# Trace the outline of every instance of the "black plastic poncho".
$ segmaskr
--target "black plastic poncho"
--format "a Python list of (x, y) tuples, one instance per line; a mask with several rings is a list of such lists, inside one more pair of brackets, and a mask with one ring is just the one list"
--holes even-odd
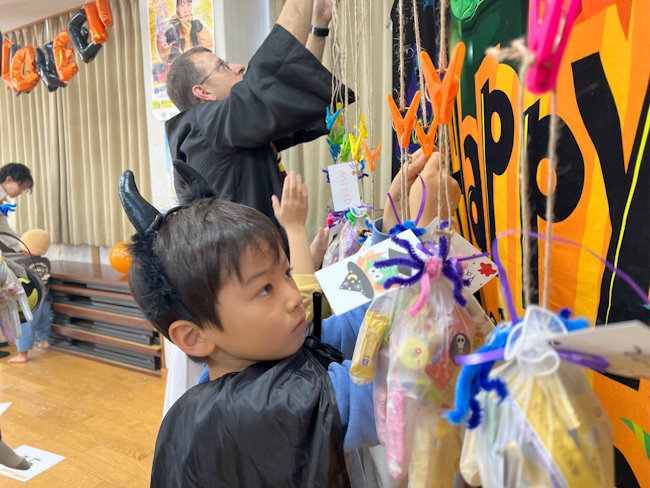
[(157, 440), (152, 472), (151, 486), (175, 488), (186, 487), (350, 487), (343, 452), (343, 436), (333, 388), (327, 370), (329, 362), (342, 360), (341, 353), (309, 336), (304, 345), (295, 355), (280, 361), (257, 363), (244, 370), (192, 388), (180, 398), (164, 418)]

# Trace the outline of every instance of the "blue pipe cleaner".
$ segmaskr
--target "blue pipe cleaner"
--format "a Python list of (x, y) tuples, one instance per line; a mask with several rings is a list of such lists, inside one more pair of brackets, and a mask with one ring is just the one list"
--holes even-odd
[[(489, 378), (489, 373), (497, 360), (475, 365), (463, 366), (459, 374), (456, 386), (455, 409), (442, 415), (453, 425), (457, 425), (464, 421), (470, 412), (467, 426), (470, 430), (479, 426), (482, 419), (482, 409), (476, 398), (482, 389), (487, 392), (496, 391), (500, 403), (508, 394), (507, 384), (499, 378)], [(513, 329), (512, 324), (505, 327), (496, 328), (490, 336), (488, 343), (477, 350), (475, 354), (483, 353), (504, 348), (508, 337)], [(571, 319), (572, 313), (570, 309), (565, 308), (557, 314), (569, 332), (580, 330), (589, 326), (588, 320), (581, 317)]]
[(327, 169), (323, 169), (321, 170), (326, 176), (326, 181), (329, 185), (330, 184), (330, 180), (329, 173)]
[[(508, 394), (507, 384), (498, 378), (489, 379), (489, 374), (496, 361), (490, 361), (485, 363), (474, 365), (463, 366), (459, 374), (456, 385), (455, 408), (443, 414), (450, 424), (457, 425), (467, 419), (469, 412), (469, 418), (467, 422), (467, 427), (472, 430), (479, 425), (482, 419), (482, 410), (480, 404), (476, 398), (481, 390), (490, 391), (496, 391), (500, 403)], [(491, 334), (488, 343), (477, 350), (475, 354), (483, 353), (504, 348), (512, 326), (504, 328), (496, 328)]]
[(389, 235), (396, 235), (406, 230), (411, 230), (417, 237), (421, 237), (426, 231), (426, 228), (422, 227), (416, 227), (415, 223), (411, 220), (404, 221), (406, 222), (396, 224), (389, 232)]
[(16, 210), (16, 204), (14, 203), (5, 203), (0, 206), (0, 212), (6, 217), (7, 217), (9, 212), (15, 212)]

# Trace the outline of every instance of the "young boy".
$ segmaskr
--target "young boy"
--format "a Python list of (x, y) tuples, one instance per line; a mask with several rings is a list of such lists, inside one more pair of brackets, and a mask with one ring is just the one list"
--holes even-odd
[[(34, 185), (34, 182), (30, 171), (28, 167), (20, 163), (8, 163), (0, 168), (0, 204), (4, 204), (7, 197), (16, 198), (25, 191), (31, 191)], [(0, 248), (6, 251), (21, 251), (20, 245), (16, 239), (0, 234)], [(5, 213), (0, 213), (0, 232), (4, 232), (17, 236), (9, 224)]]
[[(189, 356), (207, 363), (211, 382), (194, 387), (181, 397), (165, 416), (157, 440), (152, 473), (152, 486), (350, 486), (342, 452), (377, 443), (370, 385), (358, 388), (349, 379), (349, 362), (340, 363), (340, 352), (305, 335), (306, 321), (300, 292), (293, 280), (279, 231), (269, 218), (258, 211), (242, 205), (211, 198), (203, 181), (189, 181), (183, 168), (176, 167), (197, 199), (162, 215), (139, 195), (131, 172), (124, 173), (120, 181), (120, 199), (135, 228), (129, 277), (132, 294), (152, 324)], [(323, 340), (351, 354), (366, 309), (357, 309), (345, 315), (323, 322)]]

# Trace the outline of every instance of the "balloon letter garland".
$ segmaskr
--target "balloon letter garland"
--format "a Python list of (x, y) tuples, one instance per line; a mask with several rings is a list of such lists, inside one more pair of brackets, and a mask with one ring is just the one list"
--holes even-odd
[[(75, 50), (84, 62), (88, 63), (96, 57), (101, 47), (109, 38), (107, 29), (114, 24), (109, 0), (97, 0), (84, 4), (82, 9), (71, 18), (66, 28), (57, 34), (54, 40), (47, 43), (42, 47), (28, 46), (22, 47), (5, 38), (2, 43), (2, 49), (0, 53), (0, 62), (2, 78), (8, 89), (12, 89), (19, 94), (31, 91), (41, 79), (50, 92), (66, 86), (70, 80), (79, 70), (77, 63), (73, 60)], [(67, 46), (71, 41), (73, 48)]]

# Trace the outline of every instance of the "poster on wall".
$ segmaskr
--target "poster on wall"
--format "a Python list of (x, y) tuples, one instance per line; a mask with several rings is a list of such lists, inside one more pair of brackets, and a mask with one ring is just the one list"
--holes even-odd
[(168, 97), (166, 83), (169, 67), (176, 57), (194, 47), (200, 46), (213, 50), (214, 45), (212, 4), (212, 0), (149, 0), (149, 20), (151, 51), (152, 81), (152, 110), (158, 120), (167, 120), (179, 112)]
[[(558, 168), (554, 175), (555, 209), (553, 235), (578, 242), (629, 274), (642, 290), (650, 290), (650, 262), (648, 255), (650, 200), (646, 190), (650, 185), (650, 3), (646, 0), (584, 0), (566, 48), (557, 83), (557, 113), (561, 121), (558, 145)], [(500, 63), (484, 54), (487, 46), (507, 46), (513, 39), (525, 36), (529, 4), (520, 0), (465, 1), (450, 0), (450, 52), (460, 40), (466, 44), (467, 50), (452, 127), (453, 177), (458, 181), (463, 195), (456, 218), (457, 230), (478, 249), (491, 252), (495, 237), (504, 230), (521, 227), (519, 184), (519, 82), (516, 64)], [(554, 311), (566, 307), (600, 327), (628, 320), (639, 320), (650, 325), (650, 312), (617, 273), (611, 272), (584, 250), (552, 244), (549, 304)], [(592, 385), (609, 416), (614, 432), (616, 472), (616, 486), (637, 486), (650, 488), (650, 382), (593, 372)], [(523, 108), (529, 165), (531, 230), (544, 234), (547, 224), (544, 217), (548, 158), (546, 153), (549, 131), (550, 95), (537, 96), (525, 91)], [(522, 311), (522, 243), (520, 237), (510, 236), (500, 242), (499, 253), (507, 272), (518, 311)], [(495, 322), (507, 319), (496, 279), (480, 290), (482, 304)], [(534, 243), (530, 264), (534, 286), (532, 301), (537, 303), (544, 279), (544, 242)], [(408, 99), (417, 89), (417, 65), (407, 72)], [(423, 47), (437, 60), (435, 42), (423, 41)]]

